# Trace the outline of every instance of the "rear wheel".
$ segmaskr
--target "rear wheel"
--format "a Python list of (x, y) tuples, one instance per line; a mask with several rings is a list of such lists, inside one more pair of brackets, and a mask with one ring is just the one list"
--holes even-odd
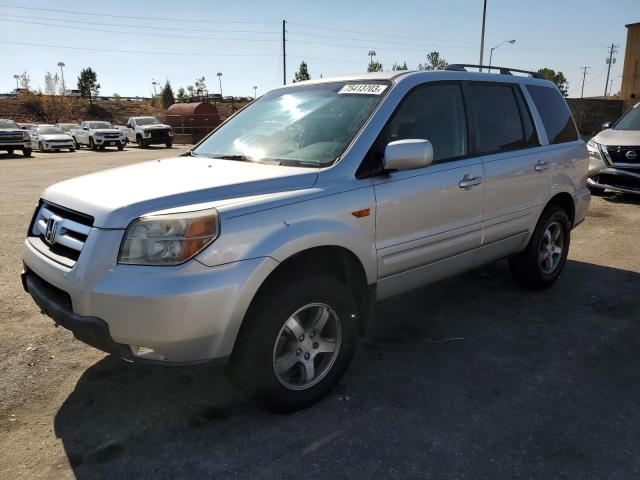
[(254, 401), (268, 410), (278, 412), (294, 411), (314, 404), (329, 392), (342, 376), (350, 363), (356, 344), (358, 328), (355, 302), (346, 285), (333, 276), (320, 274), (316, 276), (301, 279), (292, 277), (271, 283), (255, 300), (246, 316), (233, 353), (230, 366), (233, 381)]
[(510, 271), (515, 280), (522, 286), (533, 289), (541, 289), (551, 286), (559, 277), (566, 262), (570, 244), (570, 220), (564, 208), (557, 206), (552, 206), (543, 212), (526, 249), (522, 252), (509, 258)]
[(31, 157), (32, 153), (32, 150), (29, 148), (23, 150), (23, 156), (26, 157)]

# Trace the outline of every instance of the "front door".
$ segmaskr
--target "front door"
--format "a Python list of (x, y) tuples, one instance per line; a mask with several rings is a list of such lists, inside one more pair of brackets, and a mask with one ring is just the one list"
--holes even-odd
[(466, 116), (461, 85), (455, 82), (425, 84), (414, 89), (408, 94), (383, 131), (377, 143), (381, 145), (400, 139), (426, 139), (432, 142), (434, 153), (433, 164), (422, 169), (388, 172), (373, 178), (376, 201), (376, 247), (378, 258), (378, 297), (383, 298), (449, 275), (468, 268), (474, 264), (474, 257), (482, 239), (482, 213), (484, 197), (483, 165), (480, 158), (468, 158), (469, 148)]

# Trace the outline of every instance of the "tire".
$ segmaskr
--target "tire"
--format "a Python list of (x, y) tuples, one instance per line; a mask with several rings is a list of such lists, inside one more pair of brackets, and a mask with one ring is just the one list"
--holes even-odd
[[(229, 367), (232, 382), (254, 402), (266, 410), (279, 413), (291, 412), (313, 405), (326, 395), (340, 379), (348, 367), (355, 349), (358, 333), (357, 309), (353, 297), (346, 286), (335, 277), (321, 273), (316, 276), (301, 278), (290, 276), (266, 286), (252, 304), (245, 318), (234, 349)], [(319, 332), (313, 331), (314, 319), (326, 318), (326, 322)], [(284, 363), (287, 367), (279, 367), (280, 374), (276, 373), (276, 358), (285, 358)], [(294, 328), (290, 328), (292, 317), (296, 312), (300, 323), (293, 323)], [(323, 344), (327, 352), (321, 352)]]
[(69, 152), (74, 152), (75, 150), (75, 148), (71, 148), (70, 147)]
[(138, 147), (142, 149), (146, 148), (144, 141), (140, 135), (138, 135), (137, 138), (137, 143)]
[(73, 137), (74, 145), (75, 145), (75, 149), (80, 149), (80, 145), (77, 141), (75, 137)]
[(92, 137), (89, 137), (89, 146), (91, 150), (96, 151), (98, 150), (98, 147), (96, 146), (94, 141)]
[(12, 156), (14, 153), (14, 149), (8, 149), (7, 152), (8, 155)]
[(30, 149), (24, 149), (23, 152), (23, 156), (26, 157), (31, 157), (32, 153), (32, 150)]
[(122, 151), (124, 148), (124, 143), (121, 143), (117, 145), (117, 147), (118, 151)]
[(605, 189), (600, 187), (594, 186), (588, 184), (587, 187), (590, 191), (591, 195), (596, 196), (601, 196), (605, 194)]
[(511, 274), (518, 284), (526, 288), (537, 290), (549, 287), (558, 279), (565, 265), (570, 245), (570, 221), (566, 211), (560, 206), (551, 206), (543, 212), (526, 249), (522, 252), (509, 258), (509, 266)]
[(172, 144), (173, 143), (169, 142), (165, 144), (167, 149), (171, 149), (172, 148)]
[(40, 153), (44, 153), (44, 148), (42, 142), (39, 142), (38, 144), (38, 148)]

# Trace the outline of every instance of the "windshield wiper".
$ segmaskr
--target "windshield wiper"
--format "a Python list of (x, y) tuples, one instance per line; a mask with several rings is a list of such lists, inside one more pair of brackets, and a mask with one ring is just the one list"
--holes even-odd
[(210, 155), (209, 158), (218, 159), (232, 160), (239, 161), (253, 162), (256, 160), (254, 160), (249, 157), (245, 155), (237, 154), (228, 154), (224, 155)]

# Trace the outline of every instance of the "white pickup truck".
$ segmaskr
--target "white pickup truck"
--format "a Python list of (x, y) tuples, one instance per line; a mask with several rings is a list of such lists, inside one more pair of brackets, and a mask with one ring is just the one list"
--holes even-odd
[(172, 148), (173, 138), (173, 131), (170, 126), (159, 121), (157, 118), (149, 116), (143, 116), (141, 117), (132, 117), (127, 121), (127, 125), (119, 128), (125, 136), (127, 142), (137, 143), (140, 148), (145, 148), (150, 145), (155, 144), (163, 144), (168, 148)]
[(93, 150), (103, 149), (107, 146), (116, 146), (119, 150), (123, 150), (125, 143), (124, 135), (121, 131), (112, 126), (109, 122), (101, 121), (83, 121), (79, 128), (74, 128), (70, 130), (70, 134), (74, 140), (75, 146), (78, 150), (83, 145), (90, 147)]

